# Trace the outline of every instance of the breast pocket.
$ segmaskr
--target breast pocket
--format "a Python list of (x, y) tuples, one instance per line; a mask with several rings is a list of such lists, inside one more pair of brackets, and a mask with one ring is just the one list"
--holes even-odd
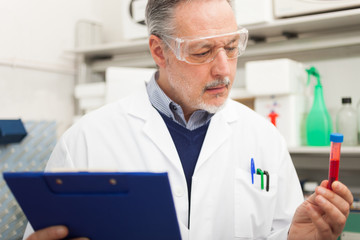
[(270, 233), (276, 204), (277, 182), (277, 174), (271, 174), (269, 178), (269, 191), (266, 190), (266, 178), (264, 174), (264, 188), (261, 187), (261, 175), (254, 175), (255, 179), (254, 184), (252, 184), (251, 173), (242, 169), (236, 169), (235, 176), (234, 205), (234, 221), (235, 237), (242, 239), (265, 239)]

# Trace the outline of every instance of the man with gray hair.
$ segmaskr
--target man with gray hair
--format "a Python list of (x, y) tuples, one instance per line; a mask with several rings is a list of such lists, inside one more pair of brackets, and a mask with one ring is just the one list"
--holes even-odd
[[(238, 27), (229, 2), (225, 0), (149, 0), (146, 12), (146, 19), (149, 31), (149, 48), (158, 69), (150, 81), (137, 94), (118, 101), (89, 114), (68, 130), (59, 141), (47, 165), (47, 170), (58, 168), (89, 169), (111, 169), (115, 171), (168, 171), (182, 239), (200, 240), (249, 239), (335, 239), (340, 235), (345, 224), (353, 198), (347, 187), (338, 181), (332, 183), (333, 191), (326, 189), (327, 181), (323, 181), (310, 198), (304, 202), (298, 178), (284, 140), (274, 126), (248, 108), (228, 98), (236, 73), (237, 59), (245, 50), (248, 34), (246, 29)], [(69, 231), (63, 226), (54, 226), (33, 233), (28, 239), (60, 239), (65, 237)], [(260, 183), (263, 174), (270, 176), (264, 189)], [(251, 172), (252, 159), (257, 168), (257, 172)]]

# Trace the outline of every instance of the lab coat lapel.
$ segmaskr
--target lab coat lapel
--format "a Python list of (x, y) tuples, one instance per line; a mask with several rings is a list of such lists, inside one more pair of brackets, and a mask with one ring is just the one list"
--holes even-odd
[(231, 128), (229, 124), (229, 119), (226, 112), (220, 112), (214, 115), (212, 118), (208, 129), (204, 141), (198, 160), (195, 171), (196, 172), (211, 156), (231, 135)]
[(147, 118), (143, 129), (145, 134), (152, 140), (155, 145), (159, 148), (172, 164), (174, 164), (177, 168), (182, 170), (182, 166), (176, 149), (170, 134), (168, 130), (164, 121), (158, 112), (154, 108), (154, 111), (151, 111), (148, 118)]
[(145, 87), (133, 100), (131, 108), (129, 105), (129, 113), (135, 117), (140, 118), (144, 120), (143, 131), (148, 138), (153, 142), (173, 165), (178, 169), (182, 170), (181, 163), (176, 149), (170, 134), (164, 121), (156, 109), (150, 103)]

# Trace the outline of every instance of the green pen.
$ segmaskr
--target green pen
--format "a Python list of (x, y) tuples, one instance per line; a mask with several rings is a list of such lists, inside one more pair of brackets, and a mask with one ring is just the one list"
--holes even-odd
[(270, 177), (268, 172), (264, 170), (264, 174), (266, 175), (266, 191), (269, 191), (269, 185)]
[(259, 168), (257, 170), (257, 174), (260, 175), (261, 175), (261, 188), (263, 191), (264, 187), (264, 180), (263, 176), (264, 172)]

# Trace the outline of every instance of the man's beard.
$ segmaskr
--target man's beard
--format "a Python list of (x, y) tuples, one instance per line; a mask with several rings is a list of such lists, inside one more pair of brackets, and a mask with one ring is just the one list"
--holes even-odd
[[(196, 105), (198, 108), (206, 111), (213, 114), (219, 111), (223, 108), (224, 108), (227, 99), (221, 104), (219, 105), (207, 104), (203, 101), (200, 98), (200, 100)], [(224, 77), (223, 79), (217, 79), (207, 84), (206, 85), (203, 90), (203, 92), (204, 94), (206, 90), (210, 88), (213, 88), (218, 86), (223, 85), (229, 89), (230, 81), (228, 77)], [(221, 96), (218, 93), (216, 96), (217, 98)]]
[[(190, 84), (181, 83), (177, 80), (174, 80), (172, 72), (168, 72), (169, 82), (171, 86), (179, 95), (179, 93), (183, 96), (177, 98), (178, 100), (177, 104), (181, 105), (186, 103), (191, 105), (194, 109), (206, 111), (213, 114), (217, 112), (222, 109), (225, 105), (227, 98), (220, 104), (216, 105), (207, 103), (202, 99), (202, 95), (206, 92), (207, 89), (216, 87), (222, 85), (226, 86), (230, 91), (230, 81), (229, 77), (219, 78), (212, 81), (206, 84), (201, 93), (196, 99), (190, 100), (192, 99), (190, 95), (191, 93), (191, 88)], [(221, 97), (221, 94), (217, 94), (215, 98)], [(182, 98), (182, 101), (179, 100)]]

